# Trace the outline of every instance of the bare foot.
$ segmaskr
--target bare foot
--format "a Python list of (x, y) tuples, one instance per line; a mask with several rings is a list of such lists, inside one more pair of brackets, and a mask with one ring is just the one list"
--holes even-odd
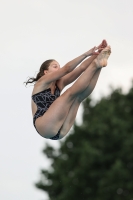
[(105, 66), (107, 66), (107, 61), (111, 53), (111, 48), (112, 47), (108, 46), (104, 48), (94, 61), (95, 61), (97, 68), (107, 67)]

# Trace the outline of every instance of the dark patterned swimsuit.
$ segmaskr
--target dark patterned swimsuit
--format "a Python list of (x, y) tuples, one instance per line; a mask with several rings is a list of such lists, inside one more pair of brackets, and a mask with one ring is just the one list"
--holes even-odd
[[(37, 106), (37, 110), (33, 118), (33, 123), (36, 130), (37, 130), (35, 124), (36, 119), (40, 117), (47, 111), (50, 106), (60, 95), (60, 91), (58, 87), (56, 85), (56, 88), (54, 94), (55, 95), (51, 94), (51, 89), (49, 88), (45, 90), (35, 94), (32, 97), (33, 100)], [(49, 139), (55, 140), (58, 140), (59, 139), (60, 131), (60, 129), (57, 134), (53, 137)]]

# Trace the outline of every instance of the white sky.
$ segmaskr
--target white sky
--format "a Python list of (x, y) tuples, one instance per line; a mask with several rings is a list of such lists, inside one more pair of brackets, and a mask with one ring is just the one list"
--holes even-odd
[[(1, 160), (0, 169), (0, 199), (5, 200), (33, 200), (42, 199), (46, 200), (46, 195), (32, 185), (39, 180), (40, 174), (40, 169), (48, 166), (48, 162), (41, 152), (43, 148), (48, 141), (40, 137), (33, 127), (30, 102), (31, 98), (32, 86), (25, 88), (23, 83), (29, 76), (33, 76), (37, 73), (42, 62), (47, 59), (54, 58), (63, 66), (67, 62), (88, 50), (92, 47), (99, 44), (105, 38), (112, 47), (112, 52), (107, 68), (103, 69), (95, 89), (92, 96), (93, 99), (98, 99), (103, 95), (110, 94), (109, 85), (116, 87), (120, 86), (126, 92), (130, 86), (133, 75), (133, 28), (132, 24), (133, 14), (133, 0), (117, 0), (113, 1), (105, 0), (95, 0), (91, 1), (87, 0), (21, 0), (0, 0), (0, 61), (1, 65), (0, 69), (1, 113), (0, 117), (1, 125), (0, 156)], [(80, 123), (82, 110), (81, 107), (76, 118)], [(49, 141), (51, 145), (58, 146), (58, 141)]]

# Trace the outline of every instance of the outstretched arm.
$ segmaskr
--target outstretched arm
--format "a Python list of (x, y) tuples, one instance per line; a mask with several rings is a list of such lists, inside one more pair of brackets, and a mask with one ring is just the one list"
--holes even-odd
[(67, 85), (71, 83), (77, 79), (88, 67), (91, 63), (97, 56), (98, 55), (94, 55), (84, 61), (81, 65), (74, 70), (63, 77), (61, 79), (63, 87), (63, 88)]
[[(61, 79), (62, 85), (62, 86), (67, 85), (71, 82), (73, 82), (76, 78), (76, 76), (72, 78), (73, 73), (69, 76), (70, 80), (69, 82), (66, 82), (66, 78), (63, 79), (62, 77), (65, 76), (70, 73), (75, 69), (77, 65), (81, 63), (84, 59), (92, 55), (97, 55), (98, 53), (99, 52), (95, 52), (98, 48), (98, 51), (101, 46), (100, 45), (97, 47), (95, 47), (86, 52), (80, 56), (67, 63), (65, 66), (53, 73), (49, 73), (39, 79), (39, 81), (43, 83), (48, 84), (54, 81)], [(78, 73), (79, 75), (79, 72)], [(80, 73), (81, 75), (81, 72)]]
[(72, 60), (65, 64), (65, 67), (66, 65), (69, 71), (70, 72), (74, 70), (77, 66), (78, 65), (85, 59), (90, 56), (93, 55), (95, 55), (99, 53), (95, 52), (97, 49), (97, 47), (93, 47), (93, 48), (83, 54)]
[[(80, 63), (86, 58), (92, 55), (93, 54), (98, 54), (98, 53), (94, 51), (98, 49), (95, 47), (91, 49), (83, 54), (72, 60), (65, 65), (60, 69), (53, 73), (47, 73), (45, 76), (41, 77), (39, 81), (43, 83), (44, 84), (48, 84), (54, 81), (61, 79), (66, 75), (72, 72), (79, 63)], [(62, 85), (63, 87), (63, 84)]]
[[(81, 64), (81, 65), (74, 70), (68, 74), (61, 78), (62, 79), (62, 83), (63, 87), (64, 87), (69, 84), (76, 80), (88, 67), (95, 58), (97, 57), (98, 53), (96, 53), (93, 49), (94, 49), (94, 48), (92, 49), (90, 49), (94, 51), (93, 52), (91, 57), (87, 59), (82, 63)], [(106, 40), (103, 40), (101, 44), (96, 48), (95, 49), (95, 51), (97, 48), (99, 53), (103, 48), (104, 48), (108, 45), (107, 44)]]

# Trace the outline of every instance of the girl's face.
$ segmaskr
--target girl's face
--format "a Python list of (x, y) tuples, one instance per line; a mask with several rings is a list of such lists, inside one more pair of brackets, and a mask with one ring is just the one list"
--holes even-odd
[(49, 73), (56, 71), (60, 69), (60, 66), (58, 62), (56, 61), (52, 61), (50, 65), (49, 66), (48, 70), (44, 70), (44, 74)]

